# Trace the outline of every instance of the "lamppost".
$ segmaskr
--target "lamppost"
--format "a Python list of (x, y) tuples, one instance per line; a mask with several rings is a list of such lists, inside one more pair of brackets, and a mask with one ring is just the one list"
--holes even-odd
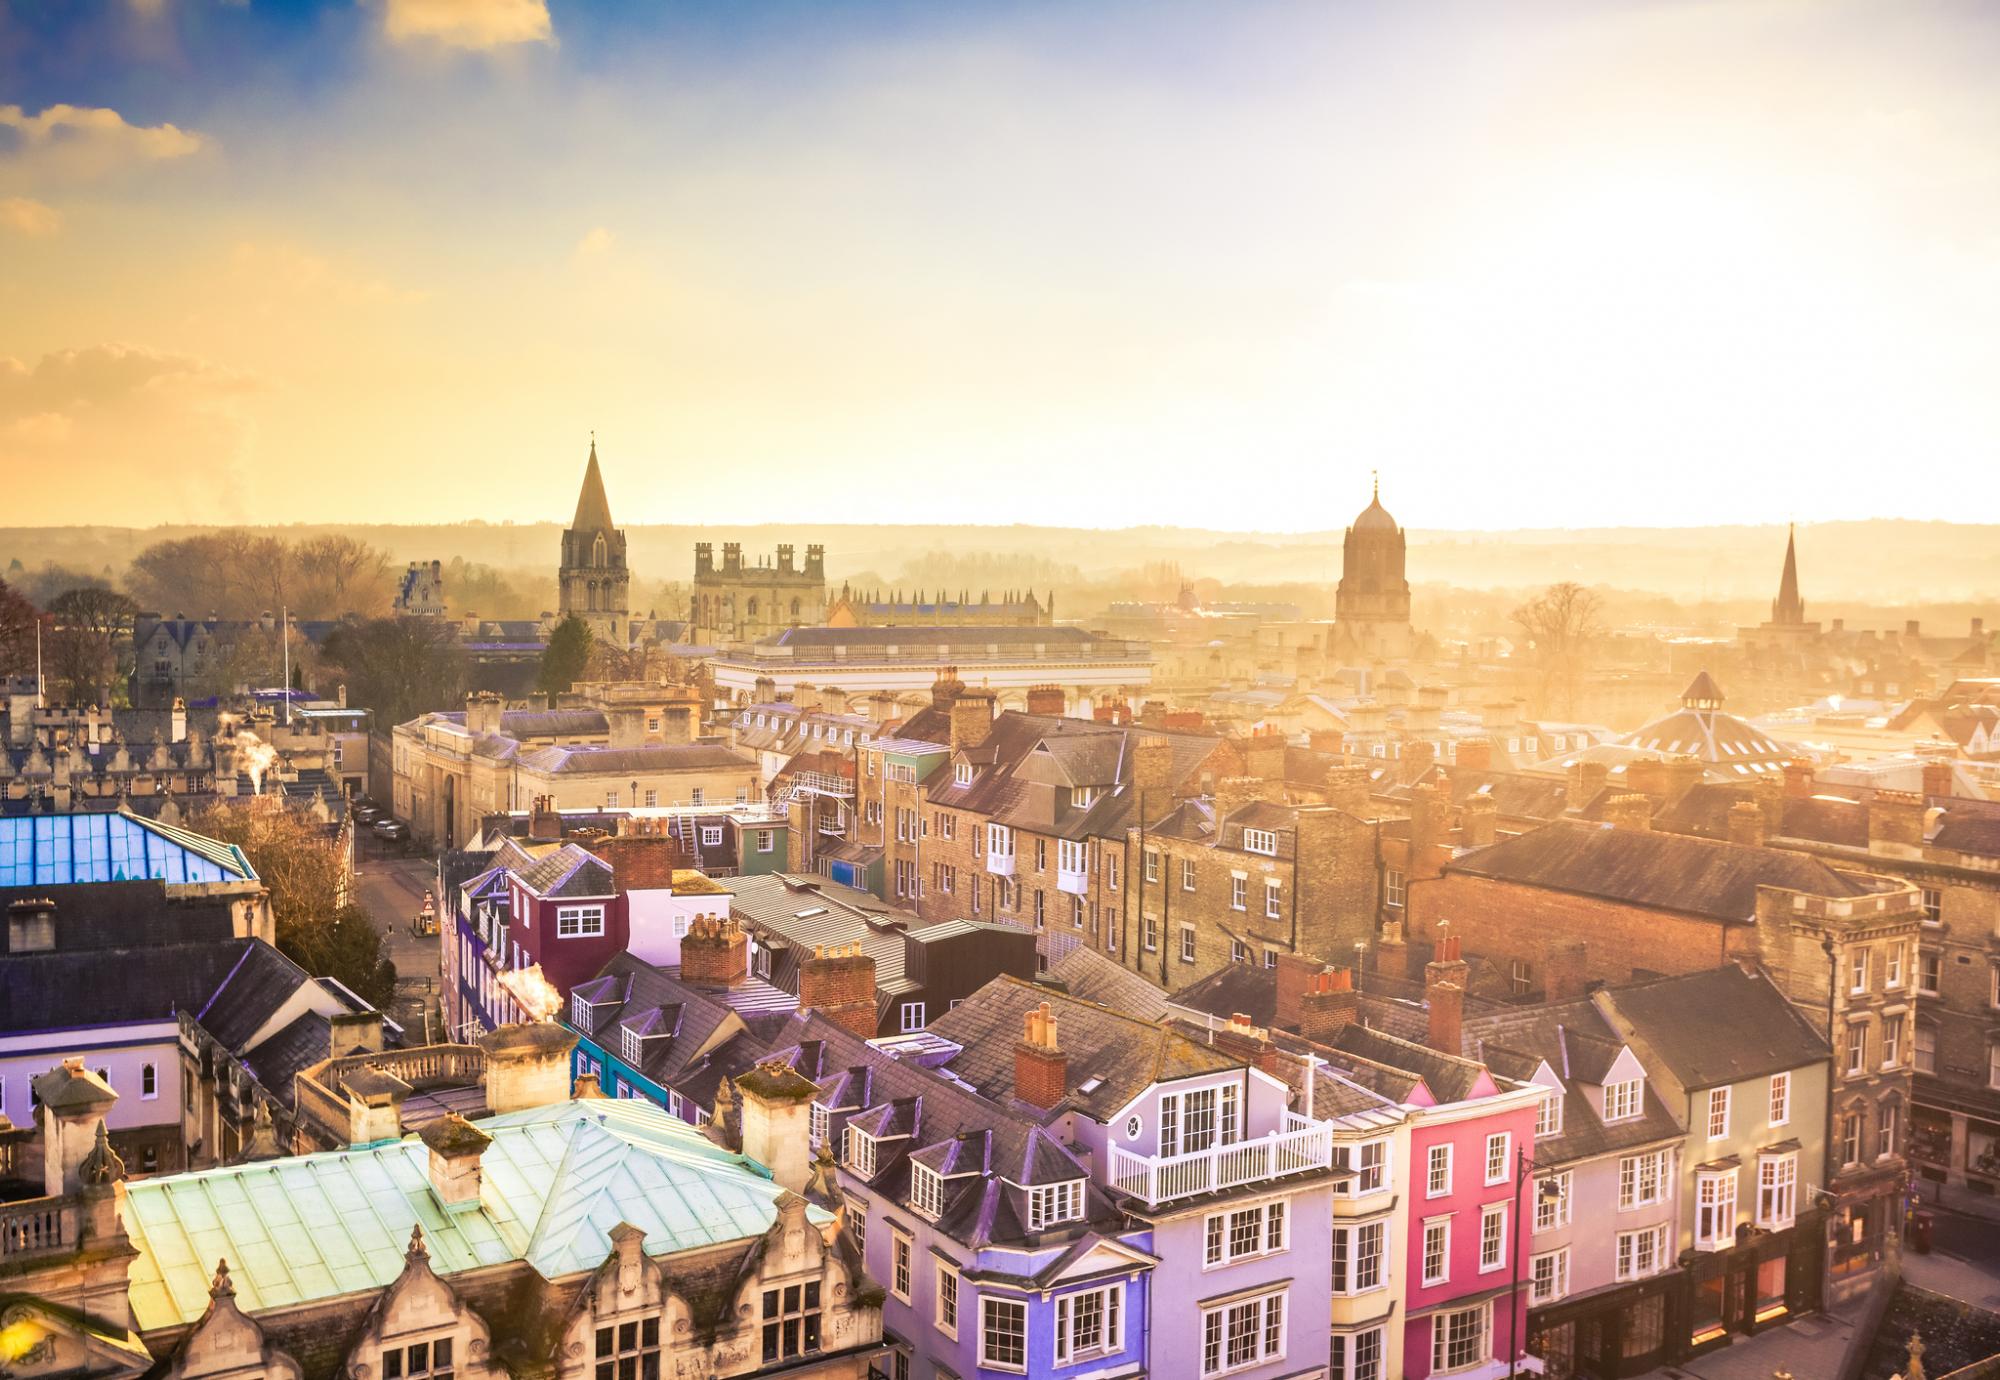
[[(1523, 1311), (1520, 1298), (1522, 1253), (1518, 1243), (1531, 1227), (1521, 1211), (1522, 1190), (1528, 1180), (1540, 1166), (1530, 1157), (1525, 1149), (1517, 1150), (1514, 1198), (1516, 1238), (1511, 1242), (1513, 1254), (1512, 1289), (1510, 1293), (1510, 1313), (1509, 1380), (1515, 1380), (1520, 1352), (1519, 1341), (1520, 1319)], [(1542, 1202), (1558, 1202), (1562, 1195), (1562, 1188), (1552, 1179), (1542, 1181), (1537, 1191), (1537, 1207)]]

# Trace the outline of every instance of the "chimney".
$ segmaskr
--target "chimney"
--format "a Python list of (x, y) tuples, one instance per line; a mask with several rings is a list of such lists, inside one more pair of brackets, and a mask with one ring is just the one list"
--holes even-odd
[(1765, 842), (1765, 825), (1764, 812), (1755, 801), (1738, 801), (1730, 807), (1727, 817), (1728, 838), (1730, 842), (1743, 845), (1761, 847)]
[(1970, 637), (1975, 640), (1983, 640), (1985, 636), (1984, 621), (1983, 617), (1974, 616), (1970, 621)]
[(356, 1053), (380, 1053), (383, 1049), (384, 1032), (382, 1015), (379, 1011), (370, 1010), (358, 1012), (342, 1012), (329, 1017), (330, 1033), (330, 1050), (335, 1057)]
[(1272, 784), (1258, 777), (1227, 777), (1216, 782), (1213, 791), (1213, 801), (1218, 824), (1246, 805), (1264, 800), (1272, 789)]
[(1922, 793), (1927, 798), (1948, 798), (1954, 794), (1954, 765), (1949, 759), (1935, 758), (1924, 761), (1922, 768)]
[(1814, 793), (1814, 768), (1810, 763), (1798, 762), (1788, 762), (1783, 766), (1784, 794), (1792, 798), (1810, 798)]
[(1312, 984), (1302, 996), (1299, 1034), (1313, 1043), (1332, 1044), (1343, 1029), (1355, 1021), (1358, 1011), (1358, 994), (1354, 989), (1350, 971), (1344, 968), (1324, 970), (1314, 975)]
[(1404, 740), (1401, 745), (1399, 777), (1405, 781), (1419, 781), (1436, 763), (1436, 747), (1430, 740), (1418, 738)]
[(1458, 740), (1455, 750), (1455, 766), (1469, 772), (1485, 772), (1491, 770), (1492, 756), (1492, 744), (1489, 739), (1481, 738)]
[(504, 701), (498, 694), (488, 691), (482, 691), (468, 695), (465, 704), (465, 727), (468, 733), (475, 735), (497, 734), (501, 732)]
[(1920, 853), (1924, 840), (1926, 810), (1924, 798), (1912, 793), (1878, 790), (1868, 802), (1867, 815), (1870, 852), (1913, 857)]
[(681, 979), (692, 984), (727, 986), (743, 979), (748, 973), (748, 938), (735, 918), (710, 916), (695, 916), (680, 946)]
[(1906, 621), (1904, 632), (1906, 638), (1915, 639), (1920, 636), (1920, 620), (1911, 619)]
[(542, 842), (560, 841), (562, 835), (562, 823), (560, 815), (555, 807), (553, 795), (538, 795), (533, 799), (528, 822), (528, 835), (531, 841)]
[(1239, 746), (1243, 763), (1243, 775), (1266, 781), (1281, 782), (1285, 775), (1287, 743), (1284, 737), (1274, 733), (1260, 733), (1243, 740)]
[(480, 1201), (482, 1181), (481, 1159), (492, 1138), (455, 1111), (426, 1124), (418, 1134), (428, 1150), (428, 1173), (431, 1186), (439, 1201), (448, 1211), (477, 1205)]
[(1219, 1051), (1274, 1076), (1278, 1076), (1279, 1063), (1278, 1052), (1268, 1037), (1268, 1032), (1252, 1023), (1251, 1018), (1246, 1013), (1234, 1013), (1227, 1025), (1212, 1032), (1212, 1045)]
[(955, 667), (945, 667), (940, 670), (931, 687), (931, 701), (932, 707), (947, 709), (967, 688), (959, 678)]
[(1372, 817), (1370, 797), (1372, 782), (1369, 768), (1362, 766), (1339, 766), (1328, 769), (1323, 788), (1326, 804), (1362, 818)]
[(175, 696), (170, 713), (170, 727), (169, 742), (180, 743), (186, 741), (188, 734), (188, 726), (187, 707), (184, 699)]
[(1029, 714), (1063, 717), (1067, 707), (1065, 691), (1059, 686), (1048, 684), (1031, 686), (1026, 693), (1026, 709)]
[(631, 749), (645, 746), (645, 732), (646, 714), (643, 707), (621, 706), (604, 711), (608, 728), (608, 746), (612, 748)]
[(1494, 842), (1497, 836), (1497, 804), (1489, 795), (1475, 794), (1466, 798), (1461, 814), (1461, 842), (1466, 847), (1483, 847)]
[(403, 1080), (376, 1068), (365, 1066), (342, 1077), (341, 1086), (348, 1099), (350, 1145), (363, 1146), (398, 1139), (402, 1133), (400, 1107), (412, 1088)]
[(1063, 1099), (1067, 1090), (1067, 1059), (1058, 1044), (1058, 1022), (1048, 1002), (1042, 1002), (1038, 1007), (1024, 1014), (1024, 1036), (1015, 1046), (1015, 1098), (1045, 1111), (1056, 1107)]
[(1586, 995), (1588, 987), (1588, 950), (1584, 943), (1556, 943), (1549, 946), (1544, 959), (1543, 999), (1548, 1003), (1575, 1000)]
[(867, 707), (868, 715), (875, 725), (879, 726), (898, 717), (899, 709), (895, 696), (888, 691), (878, 691), (868, 696)]
[(1568, 809), (1574, 812), (1580, 812), (1605, 789), (1609, 775), (1609, 765), (1600, 761), (1578, 761), (1570, 770), (1566, 803)]
[(994, 714), (994, 697), (989, 690), (966, 690), (951, 701), (949, 711), (949, 746), (954, 752), (981, 745), (990, 736)]
[(1677, 801), (1702, 780), (1704, 770), (1701, 760), (1691, 755), (1678, 755), (1665, 762), (1665, 796), (1669, 802)]
[(487, 1110), (496, 1115), (568, 1101), (570, 1092), (570, 1061), (578, 1036), (552, 1021), (504, 1025), (479, 1037), (478, 1042), (487, 1054), (485, 1082)]
[(1462, 1055), (1463, 1009), (1469, 966), (1461, 957), (1459, 937), (1449, 934), (1438, 942), (1436, 958), (1425, 969), (1427, 1003), (1429, 1015), (1428, 1043), (1436, 1051), (1453, 1055)]
[(1145, 792), (1148, 808), (1165, 805), (1172, 783), (1173, 746), (1171, 740), (1163, 735), (1141, 735), (1133, 747), (1130, 771), (1130, 782), (1135, 794)]
[(1282, 1030), (1297, 1030), (1300, 1025), (1303, 995), (1310, 989), (1316, 976), (1324, 966), (1318, 959), (1298, 953), (1280, 953), (1277, 958), (1274, 974), (1275, 992), (1272, 1026)]
[(1423, 782), (1412, 789), (1409, 810), (1407, 876), (1412, 879), (1437, 877), (1439, 873), (1433, 854), (1441, 839), (1445, 805), (1436, 786)]
[(1611, 797), (1604, 805), (1604, 820), (1620, 828), (1644, 831), (1651, 829), (1652, 801), (1647, 795), (1634, 793)]
[(733, 1082), (740, 1099), (741, 1153), (772, 1171), (772, 1177), (779, 1187), (802, 1194), (810, 1176), (810, 1108), (820, 1089), (782, 1059), (764, 1060)]
[(74, 1195), (85, 1185), (81, 1167), (95, 1146), (98, 1134), (118, 1095), (101, 1077), (85, 1067), (82, 1058), (71, 1057), (49, 1072), (32, 1080), (44, 1152), (44, 1191), (47, 1196)]
[(1657, 758), (1640, 758), (1627, 763), (1625, 775), (1625, 784), (1628, 791), (1651, 796), (1666, 796), (1669, 786), (1668, 764)]
[(859, 940), (847, 945), (815, 948), (814, 956), (799, 964), (799, 1008), (816, 1011), (859, 1038), (872, 1039), (879, 1033), (874, 960), (862, 952)]

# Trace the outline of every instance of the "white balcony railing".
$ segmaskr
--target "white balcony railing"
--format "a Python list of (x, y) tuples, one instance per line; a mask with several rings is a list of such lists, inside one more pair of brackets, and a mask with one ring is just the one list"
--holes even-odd
[(1068, 870), (1058, 868), (1058, 890), (1073, 895), (1086, 895), (1088, 891), (1088, 872), (1083, 870)]
[(1111, 1174), (1114, 1187), (1150, 1206), (1277, 1178), (1304, 1171), (1329, 1168), (1332, 1161), (1332, 1134), (1330, 1126), (1286, 1113), (1284, 1129), (1266, 1136), (1170, 1157), (1148, 1157), (1111, 1147)]
[(996, 853), (989, 850), (986, 860), (986, 869), (989, 874), (1010, 877), (1015, 875), (1015, 856), (1011, 853)]

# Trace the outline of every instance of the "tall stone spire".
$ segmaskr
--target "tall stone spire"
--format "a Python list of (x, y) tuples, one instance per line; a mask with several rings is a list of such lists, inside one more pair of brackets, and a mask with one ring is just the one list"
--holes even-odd
[(609, 532), (614, 529), (596, 452), (593, 432), (587, 465), (571, 529), (577, 533)]
[(626, 563), (626, 536), (613, 522), (596, 451), (593, 432), (585, 473), (571, 527), (563, 533), (559, 583), (559, 610), (562, 617), (577, 616), (587, 621), (596, 637), (622, 649), (630, 643), (629, 574)]
[(1772, 623), (1781, 626), (1797, 626), (1803, 624), (1805, 611), (1799, 590), (1795, 544), (1795, 528), (1788, 525), (1788, 538), (1779, 593), (1772, 606)]

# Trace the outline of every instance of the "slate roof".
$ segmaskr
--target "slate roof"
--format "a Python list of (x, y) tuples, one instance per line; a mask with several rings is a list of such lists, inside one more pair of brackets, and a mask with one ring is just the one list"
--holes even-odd
[(1627, 904), (1728, 922), (1746, 922), (1753, 918), (1759, 885), (1780, 886), (1819, 896), (1854, 897), (1872, 890), (1867, 881), (1800, 854), (1688, 836), (1571, 821), (1557, 821), (1459, 856), (1447, 864), (1447, 872), (1603, 898)]
[[(1015, 1046), (1020, 1039), (1025, 1015), (1046, 1001), (1058, 1021), (1058, 1045), (1067, 1055), (1068, 1093), (1061, 1106), (1103, 1121), (1114, 1115), (1153, 1084), (1243, 1067), (1242, 1061), (1195, 1042), (1168, 1025), (1140, 1019), (1012, 977), (1002, 975), (929, 1024), (930, 1032), (963, 1046), (946, 1067), (984, 1097), (1004, 1105), (1014, 1102)], [(1081, 1085), (1097, 1079), (1097, 1086), (1086, 1094)]]
[[(1734, 965), (1612, 990), (1604, 997), (1686, 1087), (1693, 1091), (1829, 1061), (1831, 1048), (1764, 973), (1748, 973)], [(1690, 1013), (1727, 1013), (1727, 1019), (1690, 1019)]]
[(1465, 1052), (1501, 1074), (1528, 1083), (1541, 1062), (1546, 1062), (1563, 1085), (1562, 1131), (1557, 1135), (1537, 1138), (1534, 1153), (1539, 1164), (1573, 1162), (1680, 1136), (1686, 1131), (1659, 1096), (1651, 1080), (1645, 1084), (1642, 1116), (1607, 1124), (1600, 1119), (1583, 1088), (1601, 1084), (1625, 1043), (1589, 999), (1531, 1007), (1513, 1008), (1465, 1023)]
[(1046, 977), (1060, 985), (1069, 995), (1104, 1006), (1114, 1011), (1138, 1020), (1156, 1022), (1169, 1016), (1168, 998), (1164, 992), (1142, 976), (1107, 958), (1088, 945), (1079, 945), (1049, 967)]
[[(676, 970), (650, 965), (628, 952), (610, 958), (597, 976), (572, 989), (594, 1005), (587, 1028), (566, 1011), (565, 1020), (624, 1059), (623, 1031), (629, 1027), (643, 1037), (637, 1068), (646, 1078), (709, 1106), (720, 1076), (745, 1072), (757, 1061), (756, 1036), (771, 1034), (796, 1007), (794, 1000), (769, 984), (745, 977), (742, 995), (760, 999), (739, 1007), (731, 990), (687, 983)], [(751, 1037), (729, 1055), (709, 1047), (721, 1032), (727, 1045), (737, 1043), (727, 1032), (738, 1028)]]
[[(234, 907), (241, 895), (168, 896), (163, 881), (146, 880), (60, 885), (35, 885), (0, 888), (0, 912), (19, 899), (54, 902), (54, 946), (60, 952), (102, 948), (142, 947), (170, 943), (231, 939), (235, 933)], [(10, 940), (0, 931), (0, 953)]]
[(612, 868), (578, 844), (563, 844), (526, 866), (515, 870), (523, 885), (535, 895), (546, 898), (610, 897), (615, 891)]
[(546, 774), (641, 774), (651, 772), (715, 770), (740, 770), (748, 774), (756, 769), (755, 759), (732, 748), (716, 744), (686, 743), (631, 747), (548, 745), (519, 753), (521, 765)]
[[(860, 942), (863, 953), (874, 960), (878, 1005), (885, 1015), (893, 1001), (918, 989), (907, 973), (906, 932), (930, 925), (915, 913), (898, 909), (869, 894), (819, 876), (773, 873), (730, 878), (732, 916), (760, 932), (760, 940), (774, 949), (769, 981), (795, 996), (799, 988), (798, 964), (812, 957), (815, 947)], [(767, 944), (774, 937), (783, 941), (779, 946)]]
[(1953, 808), (1946, 814), (1929, 842), (1933, 847), (1989, 857), (2000, 857), (2000, 818), (1972, 816)]
[(14, 1033), (171, 1020), (180, 1011), (200, 1009), (250, 948), (261, 941), (245, 939), (9, 956), (0, 966), (0, 1031)]
[[(1477, 795), (1491, 799), (1499, 816), (1518, 819), (1550, 820), (1563, 817), (1568, 807), (1568, 785), (1565, 779), (1542, 774), (1498, 771), (1474, 771), (1454, 767), (1448, 771), (1435, 766), (1421, 779), (1442, 786), (1453, 803), (1460, 806)], [(1382, 793), (1390, 799), (1405, 800), (1411, 798), (1414, 783), (1399, 784)]]
[[(781, 1189), (752, 1162), (714, 1146), (697, 1130), (643, 1100), (592, 1099), (489, 1118), (478, 1127), (494, 1139), (481, 1158), (483, 1189), (478, 1207), (446, 1212), (429, 1186), (427, 1147), (414, 1135), (385, 1144), (128, 1182), (120, 1212), (135, 1250), (127, 1288), (138, 1328), (148, 1330), (192, 1322), (207, 1308), (214, 1260), (228, 1260), (239, 1306), (250, 1313), (384, 1287), (401, 1274), (412, 1227), (421, 1225), (433, 1268), (441, 1275), (518, 1260), (551, 1279), (595, 1269), (610, 1251), (609, 1230), (623, 1220), (643, 1230), (647, 1253), (658, 1255), (758, 1238), (774, 1224)], [(815, 1206), (807, 1214), (818, 1225), (831, 1216)]]
[(302, 968), (271, 946), (254, 942), (243, 948), (239, 957), (211, 994), (195, 1010), (196, 1018), (212, 1037), (231, 1050), (241, 1050), (282, 1004), (312, 979)]
[[(932, 804), (982, 815), (996, 822), (1040, 834), (1072, 839), (1091, 837), (1123, 839), (1127, 825), (1136, 822), (1137, 793), (1131, 786), (1133, 748), (1144, 738), (1159, 736), (1171, 744), (1168, 784), (1184, 791), (1221, 743), (1219, 735), (1146, 729), (1135, 725), (1100, 724), (1093, 721), (1008, 711), (995, 716), (988, 738), (964, 755), (979, 767), (972, 784), (962, 786), (941, 773), (931, 779), (925, 796)], [(1078, 785), (1096, 787), (1100, 793), (1089, 806), (1078, 810), (1061, 803), (1059, 788)], [(1163, 794), (1148, 807), (1166, 804)]]

